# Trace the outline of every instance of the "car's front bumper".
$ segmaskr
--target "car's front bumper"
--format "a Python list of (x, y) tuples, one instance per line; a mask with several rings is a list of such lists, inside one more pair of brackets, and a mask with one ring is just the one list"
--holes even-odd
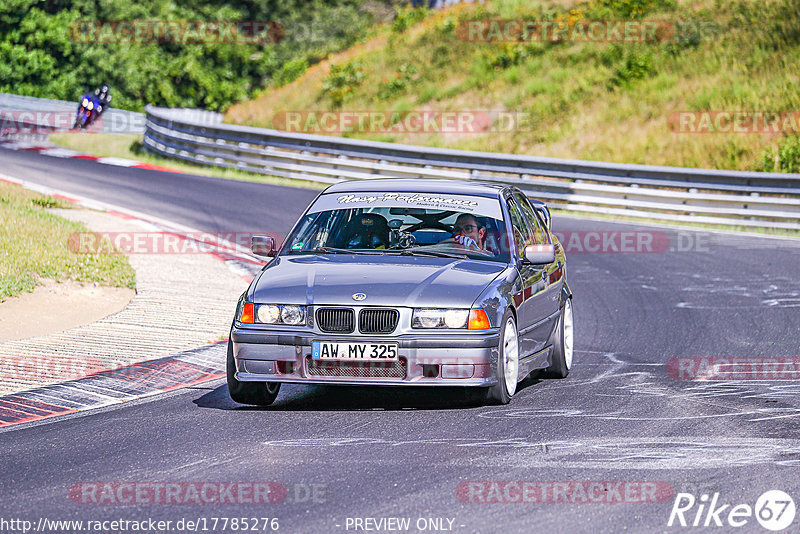
[[(267, 330), (237, 327), (232, 330), (231, 338), (236, 366), (236, 378), (240, 381), (301, 383), (314, 384), (409, 386), (454, 386), (487, 387), (495, 384), (498, 352), (499, 332), (495, 329), (479, 333), (449, 334), (403, 334), (395, 336), (338, 336), (308, 332)], [(311, 361), (312, 341), (381, 342), (397, 343), (400, 362), (390, 367), (368, 362), (337, 365), (338, 362), (326, 361), (321, 371), (318, 361)]]

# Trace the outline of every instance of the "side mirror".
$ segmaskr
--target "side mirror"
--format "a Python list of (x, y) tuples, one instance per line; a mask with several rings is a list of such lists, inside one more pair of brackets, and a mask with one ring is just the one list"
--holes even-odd
[(253, 235), (251, 238), (251, 250), (255, 255), (263, 257), (274, 257), (277, 253), (274, 238), (265, 236)]
[(529, 245), (525, 247), (524, 254), (524, 258), (525, 262), (533, 264), (548, 264), (555, 261), (555, 249), (554, 245), (548, 245)]

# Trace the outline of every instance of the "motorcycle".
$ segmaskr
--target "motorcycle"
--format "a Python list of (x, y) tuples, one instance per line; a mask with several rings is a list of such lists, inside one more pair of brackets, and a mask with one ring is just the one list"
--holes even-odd
[(90, 124), (96, 120), (103, 110), (102, 104), (99, 98), (93, 94), (87, 94), (82, 97), (72, 129), (86, 129)]

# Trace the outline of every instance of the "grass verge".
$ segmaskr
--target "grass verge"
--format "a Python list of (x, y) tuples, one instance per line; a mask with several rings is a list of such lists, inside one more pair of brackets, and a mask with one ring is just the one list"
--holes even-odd
[[(332, 110), (385, 113), (416, 111), (449, 111), (490, 110), (508, 112), (517, 121), (486, 123), (480, 133), (447, 130), (427, 132), (398, 123), (396, 128), (352, 127), (348, 137), (433, 146), (613, 162), (761, 171), (800, 172), (800, 146), (796, 121), (757, 129), (758, 133), (741, 133), (722, 126), (714, 133), (688, 133), (680, 129), (675, 114), (687, 110), (693, 118), (717, 111), (795, 113), (800, 109), (797, 74), (800, 69), (800, 33), (797, 18), (800, 0), (590, 0), (497, 0), (485, 3), (463, 3), (443, 11), (404, 12), (393, 24), (378, 27), (376, 37), (309, 68), (301, 77), (286, 86), (267, 89), (254, 100), (232, 106), (226, 113), (226, 122), (251, 126), (282, 127), (288, 110), (311, 114)], [(559, 41), (522, 39), (505, 42), (503, 36), (493, 34), (494, 43), (465, 39), (463, 30), (471, 22), (510, 20), (557, 22), (573, 29), (578, 22), (631, 20), (662, 21), (672, 32), (655, 41), (639, 42), (570, 39)], [(335, 128), (305, 119), (295, 130), (337, 136)]]
[(135, 273), (124, 254), (76, 254), (69, 251), (67, 244), (70, 234), (89, 231), (83, 224), (69, 221), (50, 212), (47, 208), (69, 208), (70, 206), (55, 198), (32, 192), (12, 184), (0, 183), (0, 267), (0, 302), (10, 297), (34, 290), (38, 278), (67, 279), (82, 282), (94, 282), (105, 286), (135, 288)]

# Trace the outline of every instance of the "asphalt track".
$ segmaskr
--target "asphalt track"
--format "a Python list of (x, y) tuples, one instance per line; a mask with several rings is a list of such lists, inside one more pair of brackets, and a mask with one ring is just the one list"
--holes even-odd
[[(796, 380), (691, 381), (669, 377), (666, 364), (673, 357), (798, 357), (800, 321), (800, 247), (797, 242), (671, 230), (557, 217), (553, 227), (560, 231), (664, 231), (678, 250), (650, 253), (568, 253), (568, 277), (575, 296), (577, 362), (565, 381), (528, 379), (508, 407), (476, 407), (464, 402), (458, 392), (285, 386), (276, 404), (264, 410), (238, 406), (229, 399), (223, 380), (181, 390), (141, 402), (0, 432), (0, 519), (164, 519), (278, 517), (280, 532), (356, 532), (352, 518), (410, 518), (413, 533), (420, 518), (443, 518), (453, 532), (647, 532), (704, 531), (699, 527), (666, 527), (676, 492), (719, 494), (719, 504), (753, 504), (765, 490), (784, 490), (800, 505), (800, 383)], [(109, 166), (0, 149), (0, 172), (211, 231), (286, 231), (315, 191)], [(279, 482), (288, 491), (284, 500), (273, 504), (79, 504), (70, 498), (70, 487), (93, 482)], [(462, 491), (468, 481), (565, 481), (576, 487), (587, 481), (652, 482), (671, 490), (660, 502), (581, 502), (570, 489), (570, 502), (477, 503)], [(766, 532), (752, 516), (743, 527), (707, 528), (714, 532)], [(617, 500), (611, 486), (606, 500)], [(685, 517), (693, 521), (697, 505)], [(788, 531), (798, 531), (799, 517)]]

